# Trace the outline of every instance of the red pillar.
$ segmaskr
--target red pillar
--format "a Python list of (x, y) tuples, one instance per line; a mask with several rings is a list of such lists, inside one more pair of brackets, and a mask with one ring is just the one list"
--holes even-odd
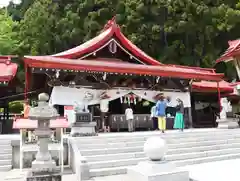
[(219, 84), (219, 82), (217, 82), (217, 86), (218, 96), (218, 100), (220, 109), (220, 113), (222, 108), (221, 103), (221, 94)]
[(24, 66), (25, 72), (25, 84), (24, 97), (26, 101), (27, 99), (27, 97), (29, 96), (27, 96), (29, 88), (29, 77), (27, 64), (25, 62)]

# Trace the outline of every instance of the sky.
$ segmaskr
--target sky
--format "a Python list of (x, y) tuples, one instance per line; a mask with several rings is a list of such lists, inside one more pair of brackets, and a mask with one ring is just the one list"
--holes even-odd
[[(0, 0), (0, 7), (3, 7), (8, 5), (8, 3), (12, 0)], [(19, 3), (21, 1), (19, 0), (13, 0), (14, 3)]]

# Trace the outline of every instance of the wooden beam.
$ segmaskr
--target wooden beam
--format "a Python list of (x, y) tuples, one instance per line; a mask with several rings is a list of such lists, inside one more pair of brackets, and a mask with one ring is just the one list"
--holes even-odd
[(185, 86), (178, 80), (174, 79), (171, 79), (171, 80), (182, 92), (186, 92), (187, 90)]

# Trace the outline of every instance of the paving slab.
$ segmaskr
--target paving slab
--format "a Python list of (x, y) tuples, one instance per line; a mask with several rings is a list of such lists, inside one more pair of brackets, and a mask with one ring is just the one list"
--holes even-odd
[(194, 181), (239, 181), (240, 179), (239, 173), (240, 163), (240, 159), (235, 159), (233, 160), (229, 160), (221, 161), (206, 163), (201, 164), (182, 167), (182, 169), (186, 169), (189, 170), (190, 176), (190, 178)]

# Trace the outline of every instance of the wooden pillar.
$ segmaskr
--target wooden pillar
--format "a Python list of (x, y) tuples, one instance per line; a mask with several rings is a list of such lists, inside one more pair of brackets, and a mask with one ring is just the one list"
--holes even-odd
[(221, 108), (222, 110), (221, 105), (221, 94), (219, 84), (219, 82), (217, 82), (217, 87), (218, 97), (218, 101), (220, 109), (219, 111), (221, 112)]
[(195, 111), (195, 103), (196, 102), (192, 101), (192, 84), (193, 80), (191, 79), (189, 83), (189, 92), (191, 106), (190, 104), (191, 107), (188, 108), (188, 114), (189, 124), (189, 128), (192, 128), (193, 126), (193, 122), (192, 111)]

